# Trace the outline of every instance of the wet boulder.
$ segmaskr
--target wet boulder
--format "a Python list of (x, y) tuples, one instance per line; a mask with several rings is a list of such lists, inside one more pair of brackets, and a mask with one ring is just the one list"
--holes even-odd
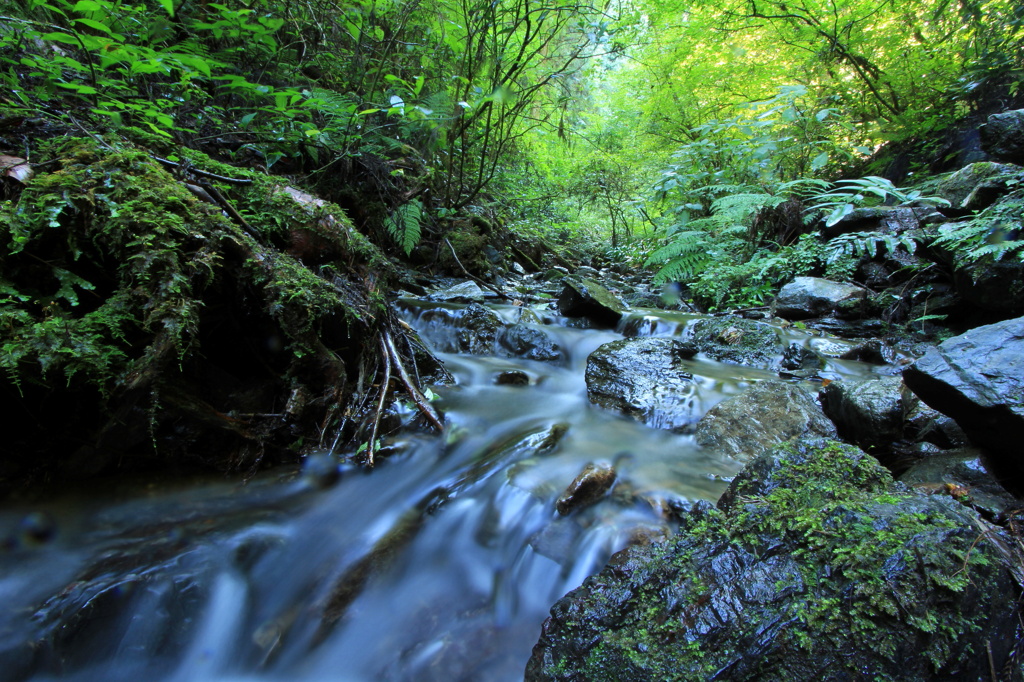
[(583, 277), (565, 277), (563, 281), (563, 290), (557, 302), (559, 312), (566, 317), (585, 318), (597, 325), (614, 328), (621, 319), (626, 307), (621, 301), (604, 287), (591, 279)]
[(783, 443), (810, 436), (835, 437), (836, 429), (819, 407), (812, 395), (795, 385), (780, 381), (759, 382), (743, 393), (718, 403), (698, 422), (695, 433), (697, 443), (702, 447), (715, 449), (740, 461), (747, 461)]
[(494, 311), (478, 303), (472, 303), (457, 314), (457, 351), (478, 355), (494, 354), (495, 344), (499, 334), (503, 331), (505, 324)]
[(693, 324), (691, 341), (700, 352), (715, 360), (750, 366), (767, 368), (781, 362), (782, 349), (776, 329), (770, 325), (760, 322), (734, 317), (703, 318)]
[(696, 348), (677, 340), (665, 338), (638, 338), (617, 340), (600, 346), (588, 358), (585, 376), (589, 401), (599, 406), (625, 414), (656, 428), (683, 430), (693, 425), (700, 416), (700, 406), (695, 398), (696, 386), (684, 363), (696, 353)]
[(978, 451), (966, 448), (962, 450), (932, 455), (917, 462), (900, 476), (899, 480), (908, 485), (929, 492), (949, 495), (956, 500), (993, 517), (1019, 506), (1019, 502), (1002, 487), (988, 471)]
[(840, 437), (869, 451), (888, 450), (892, 443), (903, 437), (905, 420), (918, 403), (916, 397), (904, 388), (902, 378), (897, 376), (864, 381), (832, 381), (820, 391), (820, 398), (823, 411), (836, 426)]
[(735, 481), (717, 508), (698, 504), (683, 521), (679, 534), (664, 543), (629, 548), (613, 556), (606, 568), (555, 604), (527, 663), (527, 682), (585, 680), (678, 681), (711, 680), (791, 682), (856, 679), (988, 679), (990, 662), (1000, 670), (1009, 660), (1014, 639), (1015, 584), (992, 541), (976, 529), (977, 515), (946, 496), (915, 494), (897, 486), (878, 462), (852, 446), (822, 441), (782, 447), (758, 458)]
[(515, 324), (509, 326), (498, 335), (498, 342), (501, 349), (509, 356), (532, 360), (553, 362), (559, 360), (563, 357), (559, 346), (550, 336), (540, 329), (523, 324)]
[(831, 315), (841, 307), (847, 308), (865, 299), (866, 294), (865, 290), (855, 285), (839, 283), (820, 278), (810, 277), (798, 277), (781, 289), (774, 304), (774, 314), (787, 319), (803, 319)]
[(593, 504), (605, 496), (616, 481), (616, 471), (612, 466), (606, 463), (589, 463), (567, 488), (556, 502), (556, 509), (559, 514), (564, 516), (577, 509)]
[(488, 295), (479, 285), (472, 281), (462, 281), (447, 287), (430, 292), (426, 297), (426, 300), (444, 302), (463, 302), (467, 303), (484, 301)]
[(1024, 457), (1019, 446), (1024, 440), (1024, 317), (975, 328), (945, 341), (933, 348), (902, 373), (906, 385), (929, 406), (951, 417), (961, 426), (972, 442), (986, 449), (991, 454), (994, 471), (1014, 491), (1024, 488)]
[(983, 150), (997, 160), (1019, 164), (1024, 164), (1024, 109), (992, 114), (987, 120), (986, 124), (980, 127), (981, 143)]

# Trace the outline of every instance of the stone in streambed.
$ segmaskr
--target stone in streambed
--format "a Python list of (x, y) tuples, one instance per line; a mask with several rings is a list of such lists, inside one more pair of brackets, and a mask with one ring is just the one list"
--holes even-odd
[(695, 400), (696, 386), (690, 373), (686, 371), (684, 361), (694, 356), (697, 352), (694, 347), (674, 339), (649, 338), (623, 339), (602, 345), (591, 354), (587, 361), (586, 378), (588, 397), (596, 405), (619, 412), (654, 427), (675, 430), (682, 430), (693, 425), (699, 417), (699, 406)]
[(563, 281), (564, 288), (557, 302), (559, 312), (566, 317), (577, 318), (585, 318), (597, 325), (614, 328), (619, 322), (627, 307), (604, 287), (590, 279), (582, 277), (565, 277)]
[(906, 493), (874, 459), (853, 447), (829, 440), (787, 445), (756, 458), (732, 484), (716, 509), (702, 502), (683, 521), (679, 533), (666, 542), (628, 549), (613, 556), (607, 567), (554, 605), (526, 668), (526, 682), (586, 680), (675, 681), (726, 679), (736, 682), (792, 682), (857, 679), (896, 679), (912, 682), (940, 679), (988, 679), (990, 661), (1001, 670), (1013, 651), (1015, 615), (1016, 586), (995, 545), (977, 530), (977, 515), (946, 496)]
[(611, 465), (604, 463), (590, 463), (584, 469), (571, 483), (556, 502), (556, 510), (563, 516), (583, 507), (593, 504), (602, 498), (610, 490), (616, 479), (615, 469)]
[(856, 286), (813, 277), (796, 277), (794, 281), (786, 285), (780, 290), (774, 305), (774, 314), (787, 319), (802, 319), (832, 315), (841, 308), (848, 310), (851, 305), (857, 305), (866, 298), (866, 290)]
[(983, 448), (990, 454), (993, 471), (1012, 491), (1024, 490), (1024, 457), (1020, 445), (1024, 440), (1024, 317), (975, 328), (945, 341), (930, 350), (913, 365), (904, 370), (903, 377), (907, 386), (926, 404), (953, 418), (975, 444)]
[(718, 403), (697, 424), (695, 435), (697, 443), (703, 447), (711, 448), (740, 461), (747, 461), (783, 443), (805, 437), (835, 437), (836, 429), (815, 401), (814, 397), (796, 385), (779, 381), (764, 381), (756, 384), (743, 393)]

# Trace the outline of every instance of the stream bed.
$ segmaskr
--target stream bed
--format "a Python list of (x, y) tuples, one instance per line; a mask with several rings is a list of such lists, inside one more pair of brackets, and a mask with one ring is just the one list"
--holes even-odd
[[(696, 500), (716, 500), (742, 464), (695, 446), (692, 436), (654, 429), (589, 404), (584, 377), (587, 356), (600, 345), (623, 337), (618, 331), (573, 328), (566, 319), (542, 310), (536, 326), (557, 341), (563, 358), (557, 363), (447, 352), (459, 305), (404, 302), (404, 316), (438, 352), (456, 383), (433, 388), (447, 425), (442, 436), (411, 433), (385, 443), (393, 453), (370, 474), (343, 464), (339, 481), (330, 482), (338, 455), (312, 456), (303, 473), (293, 468), (263, 473), (244, 484), (209, 479), (158, 485), (146, 479), (107, 485), (99, 481), (48, 502), (0, 509), (0, 680), (519, 680), (550, 606), (630, 542), (652, 542), (672, 531), (675, 517)], [(699, 356), (690, 363), (702, 412), (757, 381), (779, 376), (773, 371), (715, 362)], [(602, 501), (562, 517), (555, 511), (555, 500), (590, 461), (614, 465), (618, 483)], [(643, 310), (626, 320), (636, 334), (683, 337), (696, 316)], [(871, 377), (879, 368), (854, 361), (829, 360), (818, 378)], [(786, 341), (817, 349), (849, 347), (851, 342), (780, 327)], [(507, 371), (527, 378), (525, 386), (495, 383)], [(494, 308), (504, 318), (516, 322), (521, 312), (510, 306)]]

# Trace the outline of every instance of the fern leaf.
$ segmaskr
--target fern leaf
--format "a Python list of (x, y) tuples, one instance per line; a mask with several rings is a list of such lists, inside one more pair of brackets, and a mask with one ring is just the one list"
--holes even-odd
[(396, 208), (384, 221), (384, 225), (389, 234), (403, 249), (408, 256), (413, 249), (417, 245), (421, 237), (421, 228), (423, 209), (422, 203), (417, 199)]
[(646, 262), (647, 266), (660, 263), (665, 263), (679, 257), (683, 254), (706, 251), (707, 241), (707, 233), (699, 230), (690, 230), (675, 234), (669, 243), (650, 254)]

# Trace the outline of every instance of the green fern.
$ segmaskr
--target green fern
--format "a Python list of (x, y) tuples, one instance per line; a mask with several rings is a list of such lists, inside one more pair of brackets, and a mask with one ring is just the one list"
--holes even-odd
[(421, 239), (421, 227), (423, 216), (423, 204), (417, 199), (397, 207), (384, 221), (384, 225), (389, 234), (403, 249), (408, 256), (412, 250)]
[(913, 254), (918, 246), (917, 242), (907, 234), (899, 235), (888, 234), (876, 231), (870, 232), (857, 232), (840, 235), (832, 239), (825, 245), (826, 263), (830, 264), (836, 262), (845, 257), (857, 258), (864, 257), (872, 258), (879, 254), (878, 249), (882, 246), (882, 253), (894, 253), (898, 248), (902, 247), (909, 253)]
[(312, 88), (311, 93), (312, 97), (307, 104), (318, 111), (329, 125), (341, 118), (343, 123), (347, 123), (351, 117), (355, 115), (358, 108), (358, 101), (351, 95), (321, 88)]
[(708, 233), (699, 229), (676, 233), (668, 244), (653, 252), (646, 261), (647, 266), (661, 264), (662, 266), (653, 278), (656, 283), (689, 279), (703, 269), (710, 259), (708, 237)]
[(953, 251), (958, 262), (965, 264), (973, 263), (983, 259), (997, 261), (1009, 255), (1014, 255), (1018, 258), (1024, 258), (1024, 240), (1006, 237), (1010, 234), (1020, 233), (1024, 228), (1020, 219), (1008, 220), (998, 217), (986, 216), (987, 211), (969, 221), (946, 225), (940, 228), (940, 236), (931, 243), (935, 246), (946, 247)]

